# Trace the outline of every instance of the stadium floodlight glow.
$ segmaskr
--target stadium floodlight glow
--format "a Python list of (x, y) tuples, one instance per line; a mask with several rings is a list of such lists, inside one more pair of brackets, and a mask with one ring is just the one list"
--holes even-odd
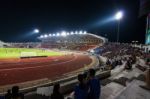
[(86, 30), (85, 32), (84, 30), (83, 34), (87, 34)]
[(124, 12), (120, 11), (116, 13), (115, 18), (118, 22), (117, 31), (117, 42), (119, 42), (120, 29), (120, 22), (123, 16), (123, 13)]
[(52, 36), (50, 33), (49, 36)]
[(82, 31), (79, 31), (79, 34), (83, 34)]
[(66, 34), (69, 35), (70, 35), (68, 31)]
[(78, 31), (75, 31), (75, 34), (78, 34)]
[(34, 29), (33, 33), (34, 32), (35, 33), (39, 33), (39, 29)]
[(69, 34), (73, 35), (75, 33), (71, 31), (71, 33)]
[(54, 36), (56, 36), (56, 34), (51, 35)]
[(64, 31), (62, 31), (61, 36), (67, 36), (67, 33)]
[(40, 38), (44, 38), (43, 34), (42, 36), (41, 34)]
[(57, 33), (56, 36), (60, 36), (60, 33)]
[(118, 20), (122, 19), (123, 15), (123, 13), (124, 12), (120, 11), (116, 13), (115, 18), (117, 20)]
[(49, 36), (46, 34), (43, 36), (46, 38)]

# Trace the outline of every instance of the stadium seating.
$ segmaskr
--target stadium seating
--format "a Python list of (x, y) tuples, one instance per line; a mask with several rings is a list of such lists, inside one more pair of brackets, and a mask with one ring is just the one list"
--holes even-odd
[(104, 41), (101, 39), (92, 35), (86, 34), (84, 35), (70, 35), (66, 37), (59, 37), (43, 38), (39, 39), (42, 40), (41, 46), (39, 47), (44, 48), (55, 48), (62, 49), (73, 50), (82, 51), (86, 51), (90, 49), (94, 48), (98, 45), (103, 45)]
[(10, 45), (10, 47), (17, 48), (38, 48), (40, 46), (40, 42), (29, 42), (25, 43), (9, 43)]

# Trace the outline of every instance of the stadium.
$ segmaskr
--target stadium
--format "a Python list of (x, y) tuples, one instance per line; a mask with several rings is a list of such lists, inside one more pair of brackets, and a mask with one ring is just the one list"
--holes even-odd
[(98, 58), (93, 55), (91, 55), (91, 50), (101, 46), (107, 42), (106, 38), (89, 33), (80, 31), (78, 32), (63, 32), (59, 34), (48, 34), (42, 35), (37, 38), (41, 40), (41, 42), (33, 43), (5, 43), (1, 41), (0, 46), (1, 44), (0, 53), (0, 78), (4, 80), (0, 80), (0, 91), (1, 93), (5, 92), (14, 85), (18, 85), (23, 89), (33, 90), (39, 86), (51, 85), (54, 82), (61, 80), (67, 79), (71, 79), (69, 75), (76, 75), (81, 72), (88, 70), (90, 68), (96, 68), (96, 67), (99, 63)]
[[(142, 56), (147, 58), (150, 56), (144, 56), (146, 54), (142, 54), (141, 46), (131, 44), (121, 43), (123, 44), (112, 42), (108, 42), (107, 38), (83, 31), (79, 31), (71, 32), (62, 31), (62, 32), (54, 34), (46, 34), (42, 35), (37, 38), (41, 41), (39, 42), (16, 43), (0, 42), (0, 78), (4, 80), (0, 80), (0, 95), (3, 95), (10, 89), (14, 86), (19, 86), (20, 92), (24, 93), (26, 99), (30, 99), (34, 98), (43, 99), (47, 99), (52, 94), (53, 86), (57, 83), (61, 83), (61, 92), (68, 97), (73, 97), (69, 95), (73, 90), (75, 85), (78, 83), (77, 78), (79, 74), (83, 74), (88, 72), (92, 67), (96, 72), (96, 77), (100, 79), (102, 84), (102, 97), (105, 99), (109, 99), (110, 96), (105, 96), (106, 90), (113, 90), (110, 95), (115, 94), (121, 95), (120, 91), (121, 92), (125, 92), (121, 89), (128, 89), (130, 85), (134, 84), (135, 79), (143, 79), (144, 71), (147, 69), (144, 67), (141, 59), (136, 59), (135, 56), (140, 57)], [(133, 71), (125, 71), (131, 69), (132, 67)], [(117, 97), (114, 95), (113, 98)]]
[(0, 29), (0, 99), (149, 99), (150, 97), (150, 23), (150, 0), (131, 0), (127, 2), (118, 0), (114, 1), (108, 0), (94, 1), (74, 0), (68, 1), (62, 0), (62, 3), (56, 0), (52, 1), (37, 1), (36, 3), (32, 0), (30, 2), (26, 3), (22, 1), (19, 3), (13, 1), (7, 2), (2, 1), (0, 4), (2, 8), (1, 10), (0, 23), (1, 28)]

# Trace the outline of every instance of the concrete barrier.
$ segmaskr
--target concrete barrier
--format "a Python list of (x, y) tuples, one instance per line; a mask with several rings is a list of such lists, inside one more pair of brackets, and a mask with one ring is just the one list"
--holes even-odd
[[(71, 90), (72, 92), (76, 84), (78, 84), (77, 75), (75, 80), (74, 78), (74, 80), (62, 83), (61, 84), (61, 90), (63, 94), (67, 94), (71, 92)], [(110, 71), (106, 71), (102, 72), (97, 72), (96, 77), (100, 79), (101, 80), (105, 79), (106, 78), (110, 77), (111, 73)]]
[[(61, 90), (62, 94), (67, 94), (73, 91), (73, 90), (76, 85), (77, 83), (78, 85), (77, 75), (73, 76), (73, 77), (63, 80), (64, 81), (60, 80), (53, 82), (54, 83), (60, 83), (61, 87)], [(111, 72), (110, 71), (106, 71), (102, 72), (97, 71), (96, 76), (98, 79), (102, 80), (108, 77), (109, 77)], [(43, 90), (40, 94), (39, 92), (36, 94), (42, 95), (46, 95), (46, 94), (51, 92), (46, 92), (45, 89), (47, 89), (53, 85), (53, 83), (52, 85), (45, 87), (41, 87), (37, 88), (36, 93), (38, 89), (39, 91), (39, 89)]]

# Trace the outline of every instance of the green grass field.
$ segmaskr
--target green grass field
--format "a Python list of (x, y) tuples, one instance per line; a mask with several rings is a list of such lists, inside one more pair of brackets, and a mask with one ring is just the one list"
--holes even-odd
[(22, 52), (32, 52), (36, 53), (37, 56), (58, 56), (63, 55), (63, 53), (54, 51), (44, 50), (29, 48), (0, 48), (0, 58), (19, 58), (20, 57)]

